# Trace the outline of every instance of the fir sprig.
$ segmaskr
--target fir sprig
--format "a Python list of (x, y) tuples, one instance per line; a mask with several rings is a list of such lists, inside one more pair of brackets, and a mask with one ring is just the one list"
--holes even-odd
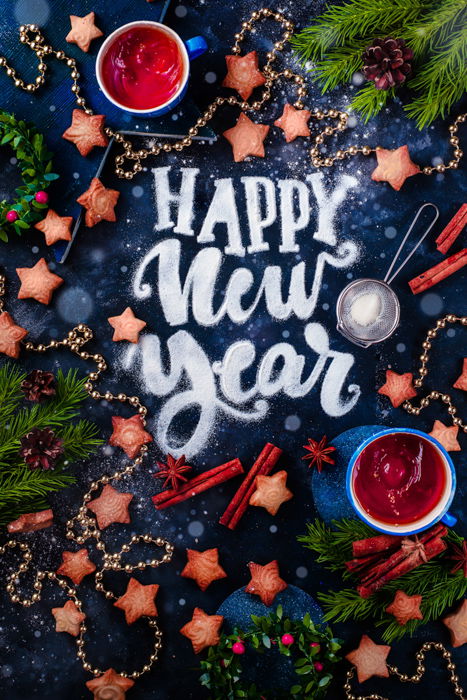
[[(404, 108), (408, 116), (415, 119), (419, 128), (423, 128), (439, 116), (444, 117), (462, 96), (467, 88), (467, 74), (465, 70), (467, 54), (467, 5), (464, 0), (350, 0), (341, 5), (332, 5), (308, 27), (292, 37), (292, 43), (299, 58), (311, 71), (313, 78), (321, 84), (323, 93), (342, 83), (350, 82), (354, 73), (362, 68), (362, 52), (376, 37), (393, 36), (405, 40), (414, 53), (413, 75), (405, 82), (415, 96)], [(389, 94), (375, 90), (373, 83), (359, 89), (349, 106), (361, 114), (365, 122), (381, 110), (394, 93), (393, 89)]]
[[(23, 401), (20, 385), (25, 376), (18, 368), (6, 363), (0, 369), (0, 526), (5, 524), (23, 513), (37, 511), (48, 507), (46, 498), (47, 494), (58, 490), (74, 482), (73, 474), (69, 470), (69, 462), (85, 458), (101, 444), (96, 426), (85, 420), (75, 421), (79, 414), (80, 406), (87, 397), (84, 387), (85, 378), (80, 378), (75, 370), (70, 370), (66, 375), (59, 369), (56, 379), (56, 395), (40, 404)], [(51, 427), (57, 436), (63, 441), (64, 452), (63, 457), (53, 470), (30, 469), (20, 457), (20, 439), (33, 429)]]
[[(374, 620), (376, 625), (383, 628), (382, 637), (384, 641), (389, 643), (398, 639), (407, 634), (412, 635), (419, 626), (429, 621), (439, 619), (443, 612), (467, 593), (467, 580), (461, 570), (452, 575), (449, 570), (452, 566), (444, 553), (387, 584), (368, 598), (362, 598), (355, 588), (347, 588), (337, 591), (320, 592), (317, 596), (323, 607), (326, 621), (342, 622), (348, 620)], [(333, 529), (318, 520), (307, 526), (307, 534), (298, 538), (306, 547), (318, 554), (317, 561), (323, 564), (332, 571), (341, 571), (344, 579), (355, 578), (345, 567), (345, 562), (352, 558), (352, 542), (379, 534), (365, 524), (358, 520), (345, 519), (332, 522)], [(399, 625), (392, 615), (385, 612), (399, 589), (404, 591), (407, 595), (422, 595), (421, 609), (424, 620), (411, 620), (405, 625)], [(462, 544), (463, 538), (450, 529), (444, 539), (451, 544)]]

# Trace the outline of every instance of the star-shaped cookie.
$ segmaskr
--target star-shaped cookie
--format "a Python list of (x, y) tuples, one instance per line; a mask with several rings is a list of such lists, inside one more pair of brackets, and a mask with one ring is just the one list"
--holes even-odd
[(49, 527), (53, 524), (53, 517), (54, 519), (52, 508), (40, 511), (23, 514), (15, 520), (8, 523), (7, 526), (7, 531), (10, 533), (23, 533), (32, 532)]
[(260, 475), (256, 477), (255, 485), (256, 489), (250, 498), (249, 503), (251, 505), (265, 508), (273, 517), (277, 512), (281, 504), (293, 498), (293, 493), (286, 487), (287, 475), (287, 471), (283, 470), (271, 476)]
[(378, 389), (378, 393), (386, 396), (390, 399), (392, 404), (395, 408), (399, 406), (405, 401), (416, 396), (416, 392), (413, 386), (413, 374), (409, 373), (399, 374), (391, 370), (386, 370), (386, 383)]
[(151, 442), (153, 438), (144, 428), (142, 417), (137, 414), (127, 419), (119, 417), (112, 417), (113, 432), (109, 439), (109, 444), (113, 446), (118, 446), (122, 448), (130, 459), (135, 458), (144, 444)]
[(461, 451), (461, 447), (457, 439), (458, 430), (459, 430), (458, 426), (447, 426), (439, 420), (435, 420), (433, 426), (432, 431), (428, 434), (436, 439), (447, 451)]
[(114, 209), (117, 203), (120, 193), (116, 190), (105, 188), (98, 178), (93, 178), (89, 189), (80, 196), (76, 201), (86, 209), (85, 222), (87, 227), (92, 227), (103, 220), (113, 222), (117, 221)]
[(72, 123), (62, 135), (64, 139), (74, 143), (82, 156), (87, 156), (94, 146), (100, 146), (104, 147), (108, 145), (108, 138), (104, 131), (105, 115), (89, 115), (81, 109), (74, 109), (72, 115)]
[(390, 676), (386, 661), (388, 655), (391, 649), (389, 645), (376, 645), (367, 635), (363, 635), (358, 648), (346, 655), (346, 659), (357, 668), (357, 677), (360, 684), (374, 676), (382, 677), (386, 678)]
[(219, 563), (217, 547), (200, 552), (192, 549), (187, 549), (187, 557), (188, 561), (181, 573), (182, 577), (194, 579), (202, 591), (205, 591), (213, 581), (227, 577), (226, 573)]
[(20, 352), (20, 341), (27, 335), (28, 331), (18, 325), (17, 326), (8, 312), (2, 311), (4, 312), (0, 312), (0, 353), (4, 354), (11, 358), (18, 359)]
[(66, 37), (67, 42), (76, 44), (83, 52), (88, 52), (92, 40), (103, 36), (103, 32), (95, 25), (95, 14), (93, 11), (82, 17), (70, 15), (71, 30)]
[(252, 93), (254, 88), (263, 85), (266, 81), (266, 77), (258, 70), (258, 59), (256, 51), (252, 51), (244, 56), (228, 55), (225, 57), (228, 72), (222, 84), (225, 87), (231, 88), (235, 90), (239, 93), (243, 100), (247, 100)]
[(49, 209), (45, 218), (36, 224), (35, 223), (35, 228), (44, 233), (46, 245), (50, 246), (61, 240), (70, 241), (72, 237), (71, 234), (71, 226), (73, 221), (73, 217), (63, 217), (58, 215), (53, 209)]
[(50, 303), (54, 290), (63, 284), (64, 279), (55, 274), (50, 272), (44, 258), (41, 258), (32, 268), (16, 268), (16, 272), (21, 282), (21, 286), (18, 293), (18, 299), (25, 299), (32, 298), (46, 305)]
[(52, 608), (52, 613), (55, 618), (56, 622), (55, 630), (58, 632), (66, 632), (76, 637), (79, 633), (80, 629), (80, 624), (86, 617), (85, 613), (80, 612), (73, 600), (68, 600), (63, 607)]
[(89, 558), (88, 551), (85, 547), (75, 552), (64, 551), (62, 554), (62, 563), (55, 573), (66, 576), (72, 580), (75, 585), (79, 585), (83, 578), (97, 569), (95, 565)]
[(414, 619), (423, 620), (423, 615), (420, 609), (420, 605), (422, 601), (422, 595), (414, 595), (410, 596), (401, 590), (397, 590), (393, 602), (385, 609), (387, 613), (392, 614), (400, 625), (405, 625), (410, 620)]
[(298, 137), (309, 137), (311, 132), (308, 126), (308, 122), (311, 116), (311, 111), (303, 109), (301, 110), (295, 108), (287, 102), (284, 106), (282, 115), (274, 123), (274, 125), (282, 129), (284, 133), (286, 142), (288, 143), (295, 140)]
[(208, 615), (200, 608), (195, 608), (193, 612), (192, 620), (186, 624), (180, 629), (180, 633), (189, 639), (192, 644), (194, 653), (198, 654), (204, 649), (210, 646), (214, 646), (219, 643), (220, 639), (219, 631), (223, 622), (223, 616), (217, 615)]
[(94, 694), (94, 700), (125, 700), (126, 692), (134, 685), (134, 681), (127, 677), (122, 676), (116, 673), (114, 669), (110, 668), (102, 675), (97, 678), (86, 682), (86, 686)]
[(131, 519), (128, 510), (129, 505), (133, 498), (133, 494), (129, 493), (123, 493), (113, 488), (110, 484), (106, 484), (103, 489), (101, 495), (97, 498), (89, 502), (87, 506), (96, 516), (99, 528), (103, 529), (114, 523), (129, 523)]
[(456, 381), (452, 387), (466, 391), (467, 391), (467, 358), (464, 358), (463, 363), (463, 368), (462, 373)]
[(134, 313), (130, 307), (126, 307), (123, 313), (117, 316), (107, 318), (109, 323), (114, 329), (114, 333), (112, 339), (114, 342), (126, 340), (132, 343), (138, 343), (140, 331), (147, 325), (146, 322), (135, 317)]
[(386, 149), (379, 147), (376, 148), (377, 165), (376, 169), (372, 172), (371, 179), (378, 182), (383, 181), (388, 182), (395, 190), (399, 191), (407, 178), (415, 175), (420, 172), (420, 167), (411, 160), (407, 144), (394, 150)]
[(119, 598), (114, 604), (114, 606), (124, 611), (127, 624), (132, 624), (138, 619), (143, 616), (156, 616), (158, 613), (154, 600), (159, 588), (158, 584), (143, 585), (132, 576), (128, 583), (127, 589), (124, 595)]
[(274, 560), (263, 566), (253, 562), (248, 564), (251, 576), (251, 580), (245, 588), (245, 592), (258, 595), (263, 603), (267, 606), (271, 606), (277, 594), (287, 588), (287, 583), (280, 577), (278, 564), (277, 560)]
[(235, 127), (233, 127), (223, 132), (224, 137), (228, 140), (232, 147), (233, 151), (234, 161), (239, 162), (244, 161), (247, 156), (251, 155), (261, 157), (265, 156), (264, 146), (263, 142), (270, 128), (269, 126), (262, 124), (256, 124), (247, 117), (244, 113), (240, 113)]
[(441, 619), (450, 632), (452, 647), (457, 647), (461, 646), (467, 642), (467, 599), (466, 597), (455, 612)]

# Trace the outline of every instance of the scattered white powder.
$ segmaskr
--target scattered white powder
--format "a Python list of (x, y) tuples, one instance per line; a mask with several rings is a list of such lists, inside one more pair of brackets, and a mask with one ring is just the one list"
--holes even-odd
[(374, 293), (367, 293), (356, 298), (352, 304), (351, 309), (351, 315), (354, 322), (359, 326), (366, 327), (376, 322), (381, 311), (381, 300), (378, 294)]

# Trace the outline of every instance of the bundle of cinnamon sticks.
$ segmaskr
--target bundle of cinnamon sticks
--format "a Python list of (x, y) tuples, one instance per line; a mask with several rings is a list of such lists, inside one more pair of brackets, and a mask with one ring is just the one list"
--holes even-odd
[(398, 578), (438, 555), (448, 547), (443, 539), (447, 532), (447, 528), (439, 523), (418, 536), (410, 537), (404, 537), (388, 535), (382, 535), (353, 542), (353, 552), (354, 558), (346, 563), (347, 569), (357, 575), (360, 580), (357, 590), (362, 598), (368, 598), (390, 581)]

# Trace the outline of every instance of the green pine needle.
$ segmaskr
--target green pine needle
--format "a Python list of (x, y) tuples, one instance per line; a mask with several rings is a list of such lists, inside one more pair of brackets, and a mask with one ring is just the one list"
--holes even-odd
[[(331, 6), (308, 27), (292, 37), (292, 44), (299, 59), (310, 71), (314, 80), (320, 83), (323, 93), (351, 80), (353, 74), (362, 68), (362, 52), (377, 37), (392, 36), (403, 39), (414, 52), (413, 74), (406, 84), (412, 96), (411, 100), (404, 108), (408, 116), (416, 120), (418, 128), (422, 129), (440, 116), (444, 118), (462, 97), (467, 89), (467, 72), (465, 68), (467, 56), (467, 3), (463, 0), (349, 0), (341, 5)], [(360, 89), (350, 104), (350, 108), (360, 113), (365, 122), (380, 111), (395, 94), (395, 90), (377, 91), (370, 81)]]
[[(0, 369), (0, 525), (4, 525), (24, 513), (37, 511), (48, 507), (46, 498), (49, 493), (62, 489), (75, 481), (73, 474), (69, 470), (69, 463), (86, 457), (101, 444), (96, 426), (85, 420), (76, 421), (81, 405), (88, 396), (84, 388), (85, 379), (79, 377), (76, 370), (70, 370), (65, 376), (60, 369), (56, 377), (56, 396), (38, 404), (25, 401), (20, 386), (25, 376), (17, 367), (6, 363)], [(20, 456), (21, 438), (33, 429), (51, 427), (58, 437), (63, 440), (64, 455), (53, 470), (29, 469)]]
[[(383, 628), (382, 639), (389, 643), (398, 639), (407, 634), (412, 635), (419, 626), (429, 621), (439, 619), (443, 612), (467, 593), (467, 580), (462, 571), (451, 574), (452, 563), (448, 560), (449, 553), (444, 553), (393, 581), (389, 582), (367, 599), (362, 598), (354, 587), (317, 594), (325, 613), (324, 620), (333, 622), (373, 620), (377, 627)], [(353, 579), (357, 585), (356, 577), (346, 569), (345, 562), (352, 558), (352, 544), (355, 540), (367, 538), (378, 534), (361, 521), (348, 519), (332, 522), (332, 529), (318, 519), (307, 525), (307, 534), (297, 539), (318, 555), (317, 561), (325, 565), (330, 571), (340, 571), (344, 579)], [(404, 626), (399, 625), (392, 616), (385, 612), (386, 607), (394, 600), (395, 592), (400, 589), (408, 595), (422, 595), (421, 609), (424, 620), (411, 620)], [(447, 543), (461, 545), (464, 539), (453, 530), (449, 530), (445, 538)]]

